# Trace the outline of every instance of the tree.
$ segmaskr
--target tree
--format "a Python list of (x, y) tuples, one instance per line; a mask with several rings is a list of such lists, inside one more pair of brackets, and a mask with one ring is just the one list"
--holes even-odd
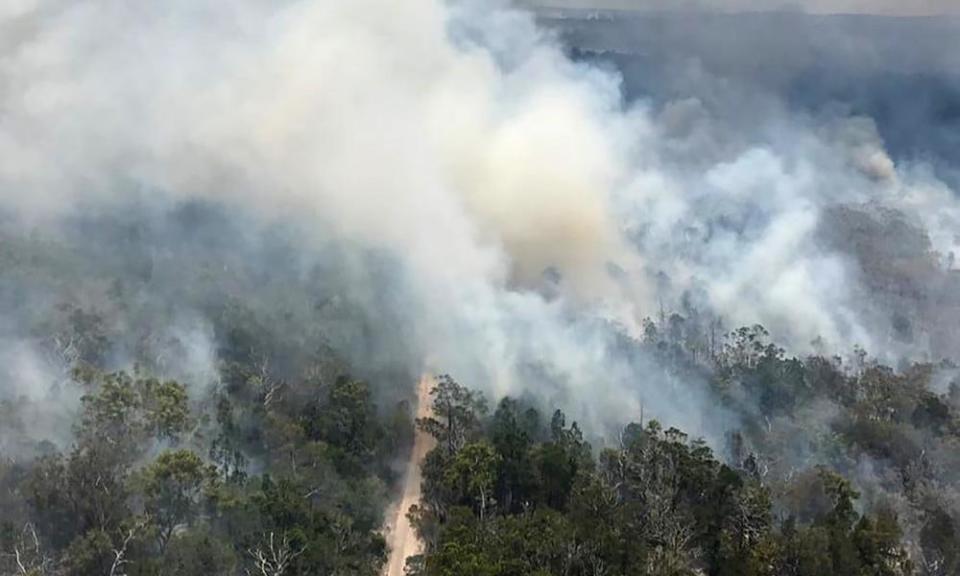
[(185, 386), (175, 381), (162, 381), (125, 372), (103, 373), (91, 368), (75, 370), (75, 377), (92, 391), (82, 398), (83, 412), (79, 432), (80, 440), (90, 443), (105, 443), (129, 461), (134, 459), (148, 439), (177, 441), (190, 424), (188, 397)]
[(255, 569), (254, 573), (258, 576), (283, 576), (290, 568), (292, 563), (305, 552), (305, 547), (293, 545), (286, 534), (277, 538), (274, 532), (270, 532), (255, 546), (247, 550), (248, 555), (252, 558)]
[(171, 380), (161, 381), (151, 378), (139, 379), (136, 384), (139, 389), (141, 406), (144, 413), (145, 425), (148, 433), (159, 439), (176, 441), (183, 432), (188, 428), (190, 421), (190, 413), (188, 403), (188, 395), (184, 384)]
[(772, 525), (770, 492), (755, 480), (743, 481), (726, 467), (724, 476), (733, 477), (722, 484), (731, 487), (729, 497), (718, 495), (719, 510), (717, 548), (716, 557), (712, 559), (718, 568), (718, 574), (724, 576), (758, 576), (770, 574), (776, 555), (771, 535)]
[(64, 569), (69, 576), (86, 576), (96, 574), (109, 575), (113, 566), (116, 558), (113, 552), (114, 544), (110, 536), (106, 531), (95, 529), (85, 533), (73, 541), (65, 554)]
[(158, 531), (158, 542), (161, 552), (165, 550), (175, 529), (180, 525), (193, 519), (200, 513), (200, 508), (205, 492), (217, 477), (215, 468), (205, 464), (201, 458), (190, 450), (166, 451), (142, 471), (140, 480), (144, 497), (144, 510)]
[(8, 550), (6, 546), (0, 548), (0, 574), (15, 574), (19, 576), (43, 576), (51, 567), (53, 563), (41, 544), (40, 538), (34, 525), (28, 522), (14, 535)]
[(924, 571), (932, 576), (943, 576), (952, 575), (960, 572), (960, 536), (953, 519), (944, 508), (938, 507), (927, 511), (925, 520), (920, 532), (920, 543), (922, 547), (922, 562)]
[(224, 481), (240, 485), (246, 478), (247, 459), (242, 450), (242, 433), (239, 426), (235, 423), (234, 409), (230, 399), (225, 395), (220, 395), (217, 399), (217, 423), (219, 424), (220, 432), (210, 445), (209, 456), (220, 471)]
[(458, 451), (480, 428), (480, 418), (487, 412), (486, 400), (480, 395), (460, 385), (450, 375), (442, 375), (437, 378), (437, 384), (431, 391), (433, 402), (432, 417), (417, 419), (417, 426), (434, 436), (447, 455), (451, 455)]
[(912, 564), (901, 544), (902, 533), (896, 517), (890, 510), (880, 510), (875, 518), (864, 515), (857, 524), (852, 538), (863, 566), (861, 573), (873, 576), (901, 576), (912, 573)]
[(234, 543), (217, 536), (216, 532), (202, 527), (176, 535), (171, 539), (163, 558), (163, 573), (172, 576), (222, 575), (237, 574), (240, 561), (238, 554), (234, 549)]
[(379, 421), (368, 383), (344, 377), (339, 377), (328, 392), (326, 402), (321, 405), (314, 405), (307, 411), (302, 425), (306, 434), (310, 439), (323, 441), (336, 449), (338, 469), (342, 472), (356, 475), (362, 472), (363, 464), (370, 461), (375, 453), (383, 435), (383, 429)]
[(573, 485), (574, 479), (581, 468), (591, 463), (590, 448), (583, 440), (582, 433), (575, 422), (566, 428), (566, 418), (562, 411), (556, 410), (550, 421), (551, 441), (541, 444), (535, 452), (533, 457), (537, 467), (538, 481), (543, 502), (557, 510), (564, 510)]
[(481, 523), (484, 519), (490, 496), (496, 477), (497, 469), (500, 459), (494, 448), (486, 442), (469, 443), (456, 453), (446, 472), (446, 479), (447, 483), (469, 497), (479, 502), (479, 511)]
[(536, 489), (535, 471), (531, 456), (533, 438), (539, 425), (539, 416), (533, 408), (521, 414), (517, 402), (508, 397), (501, 401), (493, 417), (490, 432), (491, 440), (500, 458), (500, 467), (496, 489), (497, 497), (506, 511), (518, 511), (530, 503)]

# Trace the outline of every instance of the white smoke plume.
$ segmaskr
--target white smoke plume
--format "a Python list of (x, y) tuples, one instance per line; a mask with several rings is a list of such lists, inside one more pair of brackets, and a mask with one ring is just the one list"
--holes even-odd
[(667, 381), (645, 361), (621, 355), (609, 325), (639, 338), (642, 320), (690, 295), (695, 305), (724, 317), (728, 326), (762, 323), (780, 340), (802, 353), (818, 338), (844, 351), (858, 344), (878, 354), (903, 354), (874, 329), (871, 307), (860, 300), (847, 257), (817, 241), (822, 212), (831, 204), (887, 202), (925, 224), (938, 251), (955, 251), (958, 207), (952, 191), (920, 166), (896, 166), (867, 119), (823, 121), (792, 117), (772, 102), (755, 139), (733, 136), (694, 99), (679, 100), (666, 108), (624, 103), (617, 74), (567, 59), (553, 37), (536, 26), (532, 17), (500, 3), (445, 3), (438, 0), (260, 1), (171, 0), (164, 2), (20, 0), (0, 11), (0, 209), (23, 230), (52, 230), (58, 220), (80, 213), (121, 211), (134, 196), (158, 208), (201, 198), (245, 213), (259, 226), (290, 226), (316, 245), (381, 252), (401, 263), (387, 285), (354, 285), (357, 300), (396, 290), (410, 295), (404, 310), (408, 355), (494, 393), (519, 393), (549, 381), (538, 393), (559, 398), (588, 423), (636, 416), (641, 406), (696, 433), (705, 431), (700, 415), (710, 408), (694, 384)]

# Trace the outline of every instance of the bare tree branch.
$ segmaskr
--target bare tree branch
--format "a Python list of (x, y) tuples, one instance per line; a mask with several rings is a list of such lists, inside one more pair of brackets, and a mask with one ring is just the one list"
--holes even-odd
[(294, 560), (305, 552), (306, 548), (302, 547), (295, 550), (286, 534), (277, 542), (274, 532), (270, 532), (267, 541), (254, 549), (248, 549), (247, 552), (254, 561), (258, 576), (282, 576)]

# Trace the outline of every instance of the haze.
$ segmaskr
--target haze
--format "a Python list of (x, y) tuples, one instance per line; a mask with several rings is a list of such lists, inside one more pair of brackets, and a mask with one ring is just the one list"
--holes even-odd
[(664, 0), (527, 0), (521, 3), (529, 6), (580, 9), (637, 10), (652, 11), (687, 9), (706, 9), (714, 11), (734, 12), (743, 11), (800, 11), (818, 14), (868, 14), (890, 16), (911, 16), (960, 15), (960, 3), (941, 0), (912, 1), (906, 2), (899, 0), (692, 0), (688, 1)]

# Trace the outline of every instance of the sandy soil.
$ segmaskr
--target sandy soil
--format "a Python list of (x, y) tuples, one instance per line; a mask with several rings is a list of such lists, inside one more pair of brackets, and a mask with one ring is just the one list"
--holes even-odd
[[(435, 441), (432, 436), (417, 430), (415, 434), (414, 445), (407, 465), (402, 496), (399, 502), (388, 512), (385, 530), (385, 535), (390, 552), (388, 561), (383, 572), (383, 576), (403, 576), (406, 558), (422, 553), (422, 545), (406, 516), (407, 512), (412, 505), (419, 503), (421, 494), (421, 465), (427, 453), (434, 447)], [(423, 376), (418, 384), (417, 395), (417, 418), (428, 417), (431, 413), (430, 391), (434, 384), (433, 377)]]

